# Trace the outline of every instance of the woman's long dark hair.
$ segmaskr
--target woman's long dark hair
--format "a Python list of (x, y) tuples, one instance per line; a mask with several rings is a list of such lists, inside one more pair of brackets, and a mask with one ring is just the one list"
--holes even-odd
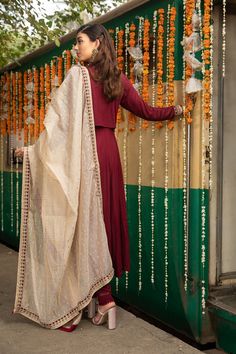
[(93, 24), (91, 25), (83, 25), (78, 29), (77, 33), (85, 33), (93, 43), (97, 38), (101, 42), (98, 48), (98, 52), (93, 60), (93, 64), (95, 67), (94, 81), (95, 80), (103, 83), (103, 88), (105, 97), (110, 101), (116, 98), (122, 94), (121, 73), (117, 65), (116, 55), (112, 40), (110, 36), (105, 27), (99, 24)]

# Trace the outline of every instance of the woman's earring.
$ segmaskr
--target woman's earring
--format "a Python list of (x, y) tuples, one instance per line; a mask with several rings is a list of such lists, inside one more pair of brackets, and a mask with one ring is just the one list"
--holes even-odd
[(92, 55), (90, 59), (91, 64), (94, 60), (98, 52), (98, 49), (94, 48), (92, 51)]

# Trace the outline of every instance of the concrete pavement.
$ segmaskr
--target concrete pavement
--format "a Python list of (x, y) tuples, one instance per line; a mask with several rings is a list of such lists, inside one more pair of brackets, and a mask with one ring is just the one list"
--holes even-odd
[(45, 354), (141, 354), (189, 354), (200, 353), (200, 351), (192, 347), (170, 334), (150, 324), (119, 307), (118, 308), (118, 325), (116, 330), (110, 331), (104, 326), (95, 327), (91, 322), (86, 319), (82, 320), (78, 328), (73, 333), (67, 333), (56, 330), (48, 330), (29, 320), (20, 315), (13, 315), (12, 312), (14, 301), (15, 291), (17, 260), (17, 252), (13, 251), (0, 243), (0, 354), (32, 354), (36, 353)]

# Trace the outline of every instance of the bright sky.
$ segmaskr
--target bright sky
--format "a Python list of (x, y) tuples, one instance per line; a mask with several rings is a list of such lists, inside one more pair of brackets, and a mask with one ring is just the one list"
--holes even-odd
[[(43, 2), (44, 6), (44, 7), (47, 11), (48, 14), (52, 14), (57, 10), (62, 11), (64, 8), (64, 4), (63, 0), (55, 2), (54, 2), (51, 0), (47, 0)], [(110, 5), (112, 5), (112, 1), (111, 0), (107, 0), (106, 3)], [(35, 0), (35, 5), (37, 8), (36, 2)]]

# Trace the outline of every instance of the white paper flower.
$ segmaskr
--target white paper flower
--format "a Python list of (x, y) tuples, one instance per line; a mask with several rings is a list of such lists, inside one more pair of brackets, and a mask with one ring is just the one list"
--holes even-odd
[(135, 60), (142, 60), (142, 56), (143, 57), (141, 48), (138, 46), (134, 47), (128, 47), (127, 49), (131, 57)]
[(198, 71), (202, 70), (202, 66), (203, 66), (202, 62), (201, 62), (197, 59), (195, 57), (193, 53), (189, 51), (185, 51), (184, 56), (184, 58), (186, 61), (191, 67), (194, 71)]
[(202, 90), (202, 85), (201, 81), (193, 77), (191, 77), (188, 81), (186, 85), (186, 93), (190, 94), (191, 93), (195, 93)]

